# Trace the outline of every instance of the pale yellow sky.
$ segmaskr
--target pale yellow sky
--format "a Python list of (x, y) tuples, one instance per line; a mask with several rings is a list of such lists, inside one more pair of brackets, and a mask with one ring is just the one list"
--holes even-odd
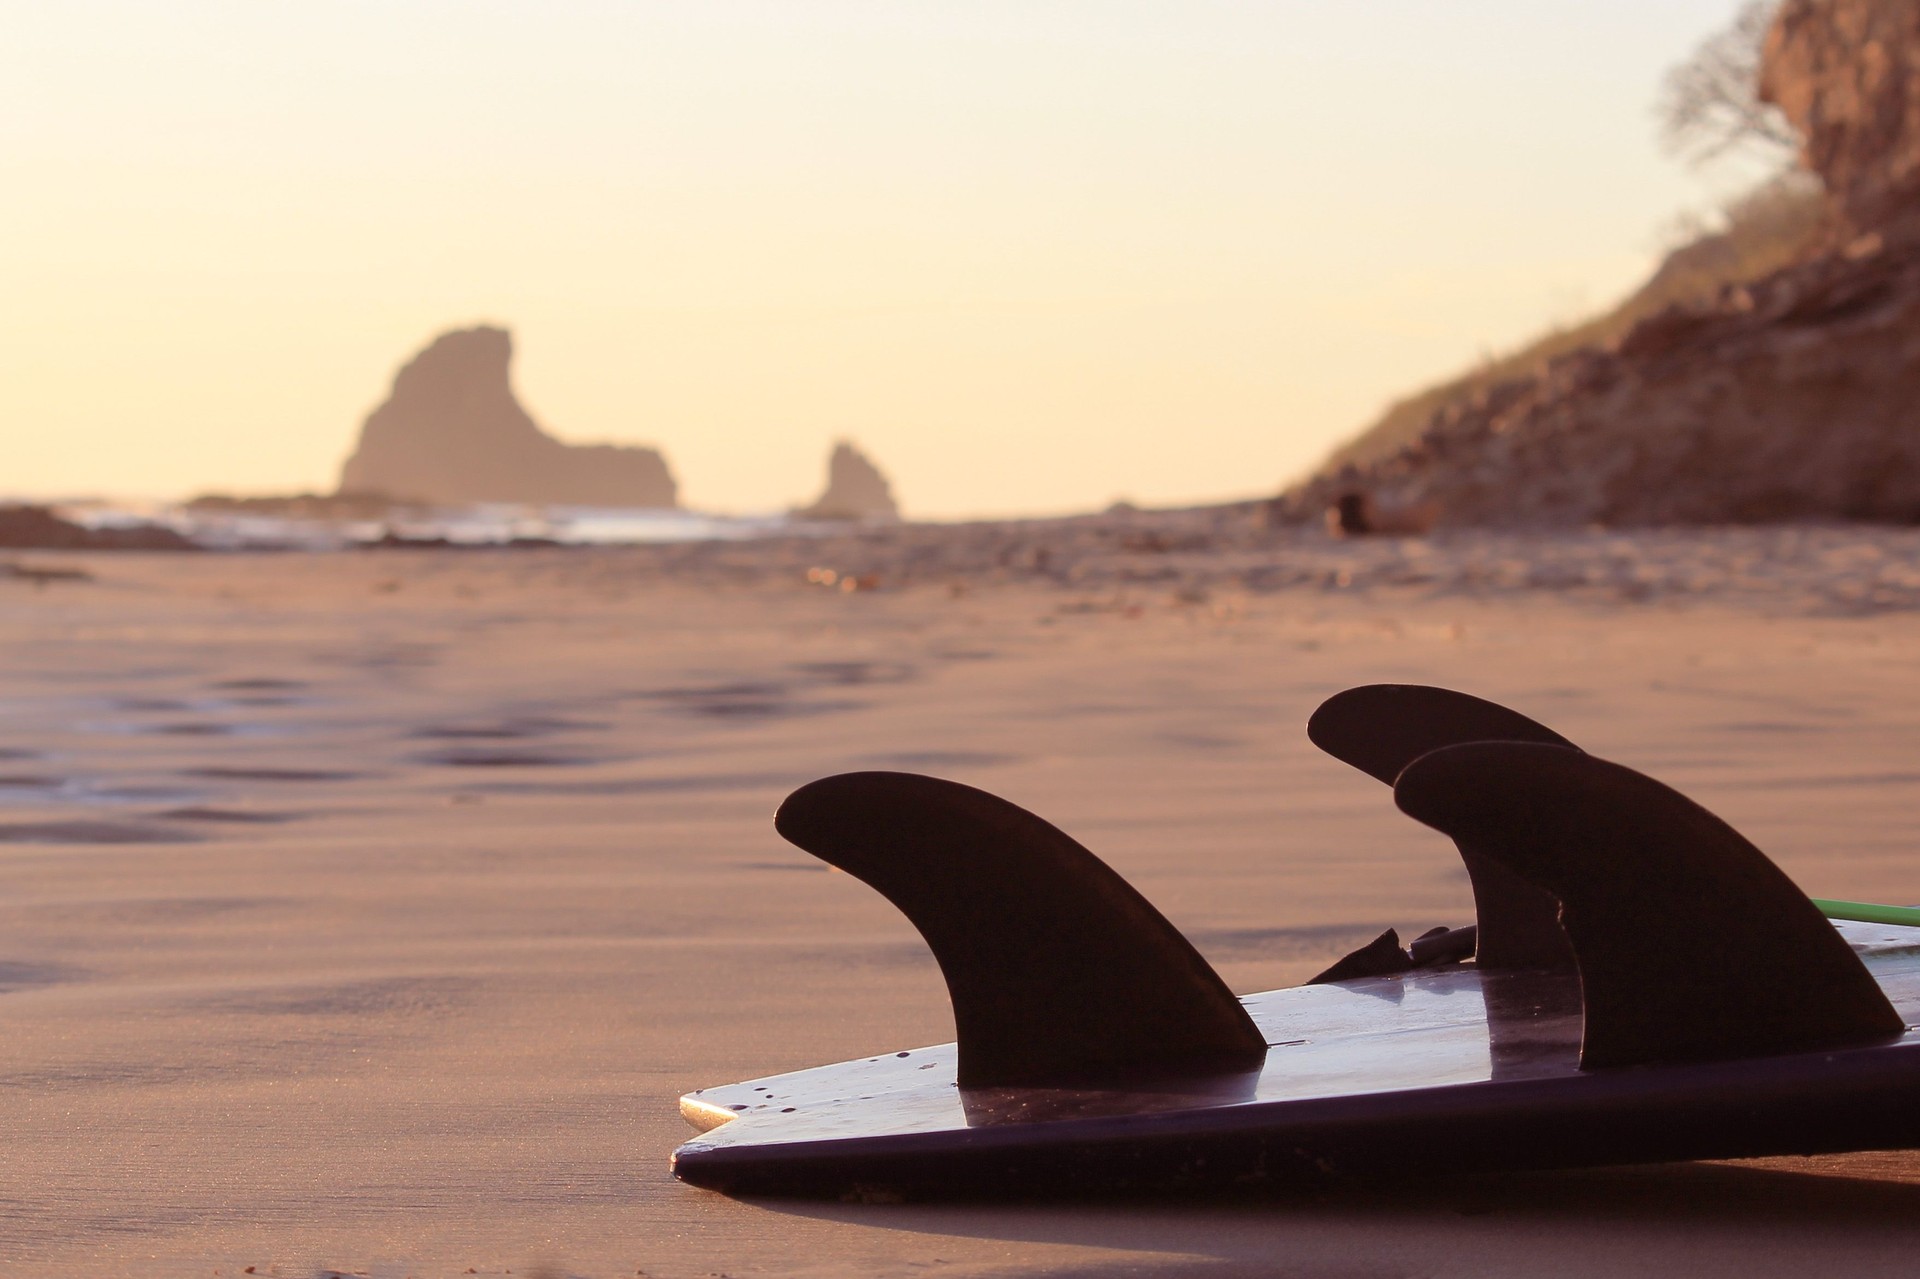
[(518, 391), (536, 419), (563, 439), (647, 442), (663, 447), (689, 505), (731, 511), (773, 510), (811, 495), (833, 438), (853, 437), (884, 467), (911, 515), (1014, 513), (1233, 497), (1274, 490), (1400, 393), (1626, 290), (1651, 264), (1662, 222), (1713, 193), (1655, 150), (1650, 109), (1660, 72), (1731, 15), (1734, 0), (1245, 0), (914, 0), (273, 3), (70, 0), (10, 9), (0, 55), (0, 348), (5, 350), (0, 494), (156, 496), (326, 487), (397, 365), (440, 330), (487, 320), (515, 331)]

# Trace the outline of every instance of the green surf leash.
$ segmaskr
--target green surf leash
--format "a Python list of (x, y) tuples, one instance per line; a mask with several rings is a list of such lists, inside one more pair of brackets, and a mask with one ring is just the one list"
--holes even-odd
[(1916, 927), (1920, 927), (1920, 908), (1906, 907), (1823, 899), (1812, 899), (1814, 905), (1829, 919)]

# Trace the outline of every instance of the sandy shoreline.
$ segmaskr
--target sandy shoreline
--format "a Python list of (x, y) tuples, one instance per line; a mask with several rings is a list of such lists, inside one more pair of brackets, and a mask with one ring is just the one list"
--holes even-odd
[(672, 1104), (682, 1090), (949, 1037), (939, 977), (905, 923), (867, 890), (785, 846), (768, 823), (784, 791), (819, 774), (872, 766), (932, 772), (996, 790), (1061, 824), (1134, 881), (1242, 991), (1291, 983), (1378, 928), (1464, 922), (1465, 881), (1443, 840), (1395, 814), (1385, 790), (1311, 749), (1300, 728), (1319, 699), (1350, 684), (1391, 678), (1453, 684), (1513, 702), (1599, 753), (1656, 774), (1719, 811), (1821, 896), (1920, 900), (1910, 816), (1919, 806), (1920, 533), (1823, 529), (1280, 545), (1256, 527), (1134, 530), (1112, 521), (957, 536), (919, 533), (635, 551), (23, 558), (87, 567), (93, 582), (1, 582), (0, 990), (9, 1018), (0, 1058), (14, 1121), (0, 1176), (0, 1268), (9, 1273), (262, 1273), (691, 1275), (1081, 1273), (1320, 1274), (1905, 1273), (1920, 1238), (1920, 1164), (1905, 1154), (1508, 1179), (1410, 1194), (1291, 1202), (972, 1208), (735, 1203), (672, 1183), (665, 1158), (686, 1131)]

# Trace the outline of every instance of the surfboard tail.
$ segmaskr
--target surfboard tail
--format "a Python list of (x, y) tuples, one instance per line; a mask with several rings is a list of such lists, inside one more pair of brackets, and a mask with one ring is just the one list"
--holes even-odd
[[(1480, 970), (1532, 969), (1578, 977), (1586, 1020), (1580, 1060), (1587, 1068), (1738, 1058), (1865, 1043), (1902, 1032), (1900, 1016), (1817, 908), (1759, 850), (1711, 813), (1655, 780), (1586, 754), (1555, 732), (1497, 704), (1439, 688), (1379, 684), (1338, 694), (1313, 715), (1309, 735), (1336, 756), (1377, 777), (1391, 777), (1401, 810), (1455, 839), (1473, 882), (1479, 919), (1475, 930), (1436, 930), (1405, 951), (1391, 932), (1315, 980), (1340, 981), (1474, 956)], [(1258, 1070), (1266, 1039), (1219, 976), (1162, 914), (1087, 849), (1032, 813), (973, 787), (909, 773), (867, 772), (828, 777), (795, 791), (780, 809), (775, 826), (791, 842), (873, 886), (913, 922), (939, 962), (953, 1006), (962, 1087), (1051, 1086), (1117, 1078)]]

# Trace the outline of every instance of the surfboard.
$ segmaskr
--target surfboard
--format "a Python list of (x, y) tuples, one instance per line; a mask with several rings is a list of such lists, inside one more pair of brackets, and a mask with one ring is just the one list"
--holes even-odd
[[(1135, 1087), (958, 1089), (952, 1043), (691, 1092), (681, 1099), (682, 1114), (702, 1133), (675, 1152), (672, 1170), (690, 1184), (742, 1195), (856, 1196), (1039, 1195), (1445, 1175), (1471, 1172), (1920, 1146), (1920, 1035), (1911, 1030), (1871, 1047), (1722, 1062), (1592, 1073), (1579, 1068), (1581, 1020), (1577, 986), (1566, 979), (1483, 974), (1465, 966), (1249, 995), (1242, 1001), (1270, 1043), (1259, 1071), (1207, 1078), (1142, 1080)], [(1920, 929), (1838, 925), (1910, 1027), (1920, 1019)]]
[[(1504, 943), (1464, 963), (1399, 951), (1404, 967), (1235, 998), (1172, 925), (1092, 854), (1036, 816), (981, 791), (911, 774), (849, 774), (804, 786), (783, 805), (775, 825), (791, 841), (870, 883), (902, 909), (929, 941), (953, 996), (958, 1041), (689, 1092), (679, 1105), (699, 1134), (674, 1152), (672, 1172), (687, 1183), (733, 1194), (852, 1197), (1033, 1196), (1380, 1179), (1920, 1145), (1920, 927), (1829, 920), (1759, 851), (1715, 816), (1652, 779), (1589, 754), (1512, 711), (1447, 691), (1375, 686), (1342, 694), (1317, 711), (1310, 734), (1341, 758), (1391, 782), (1403, 812), (1444, 832), (1496, 882), (1476, 899), (1479, 938)], [(1393, 727), (1370, 736), (1355, 724), (1382, 715)]]

